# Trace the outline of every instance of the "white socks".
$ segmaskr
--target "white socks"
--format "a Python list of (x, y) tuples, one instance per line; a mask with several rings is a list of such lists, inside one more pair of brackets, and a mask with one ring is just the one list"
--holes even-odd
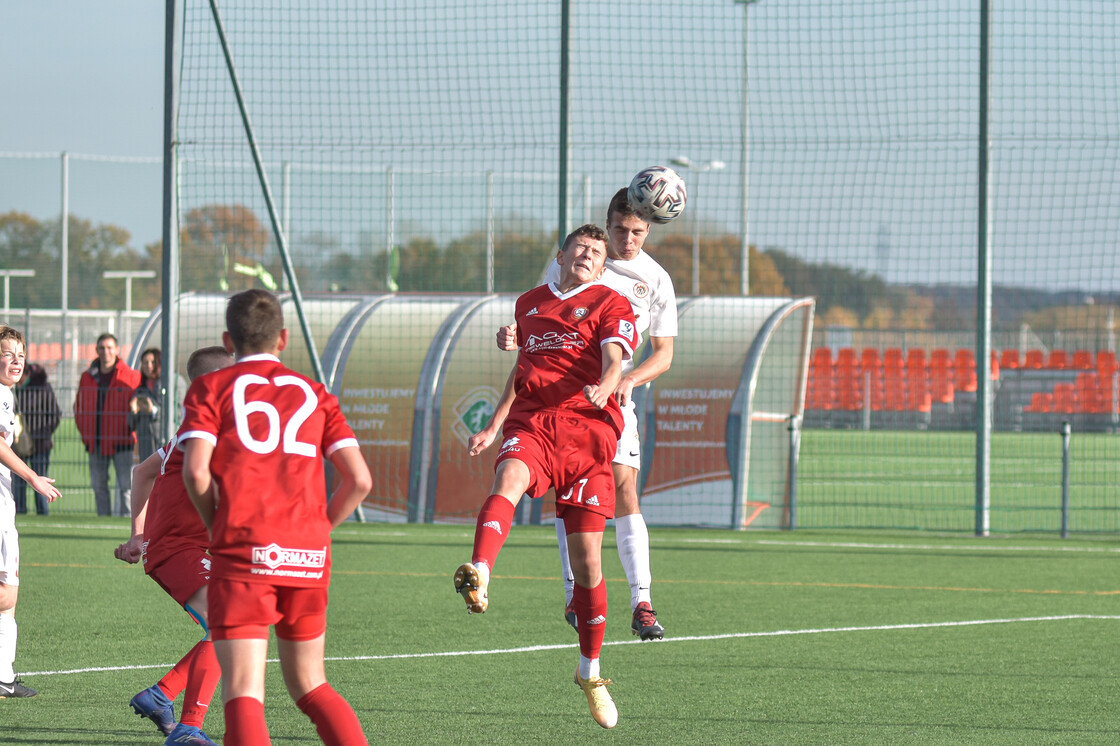
[(15, 678), (13, 666), (16, 652), (17, 632), (16, 622), (13, 615), (0, 613), (0, 682), (7, 683), (13, 682)]
[(594, 677), (599, 677), (600, 673), (600, 666), (599, 659), (589, 659), (581, 655), (579, 663), (579, 677), (586, 680), (590, 679)]
[(574, 577), (571, 568), (566, 537), (566, 530), (562, 520), (558, 519), (555, 522), (555, 529), (557, 537), (561, 563), (561, 568), (562, 578), (564, 583), (566, 606), (572, 602), (574, 590)]
[(615, 518), (618, 554), (629, 583), (631, 591), (631, 605), (632, 609), (642, 602), (652, 603), (650, 589), (652, 578), (650, 563), (649, 536), (647, 526), (641, 513), (636, 513)]

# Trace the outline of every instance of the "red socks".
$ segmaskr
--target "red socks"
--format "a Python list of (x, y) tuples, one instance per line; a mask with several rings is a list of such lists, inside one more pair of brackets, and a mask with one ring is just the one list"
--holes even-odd
[(604, 637), (607, 608), (607, 594), (604, 578), (594, 589), (587, 589), (576, 583), (574, 587), (572, 602), (578, 621), (579, 646), (581, 655), (589, 659), (599, 658)]
[(224, 746), (272, 746), (265, 719), (263, 703), (251, 697), (243, 696), (231, 700), (225, 703), (224, 708), (226, 728), (223, 740)]
[(192, 650), (191, 661), (184, 690), (184, 701), (180, 719), (183, 724), (201, 728), (220, 677), (221, 673), (212, 642), (208, 640), (202, 640)]
[(516, 507), (507, 499), (499, 495), (492, 495), (486, 500), (477, 518), (472, 561), (475, 565), (482, 561), (492, 569), (495, 561), (509, 533)]
[[(346, 700), (328, 684), (324, 683), (298, 700), (296, 704), (314, 723), (320, 738), (326, 746), (367, 746), (368, 742), (356, 715)], [(225, 703), (226, 730), (223, 741), (226, 746), (270, 746), (271, 742), (265, 720), (263, 703), (251, 697), (239, 697)]]
[(357, 716), (346, 700), (333, 689), (329, 683), (325, 683), (300, 698), (296, 703), (298, 708), (312, 720), (322, 741), (327, 746), (351, 746), (368, 744)]
[(170, 700), (174, 701), (183, 690), (186, 684), (189, 668), (198, 650), (198, 644), (186, 653), (156, 684)]

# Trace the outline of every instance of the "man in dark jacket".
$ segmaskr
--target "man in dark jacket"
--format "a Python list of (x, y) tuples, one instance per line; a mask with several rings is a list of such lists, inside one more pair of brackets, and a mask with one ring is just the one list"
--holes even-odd
[[(14, 396), (25, 426), (30, 434), (33, 445), (31, 455), (25, 460), (37, 474), (48, 476), (50, 457), (53, 446), (53, 434), (61, 420), (60, 407), (45, 370), (41, 365), (29, 363), (24, 370), (22, 378), (14, 390)], [(12, 487), (18, 513), (27, 513), (26, 498), (26, 482), (13, 473)], [(36, 512), (41, 515), (49, 514), (48, 501), (42, 494), (32, 491), (35, 496)]]
[[(76, 425), (89, 455), (91, 481), (99, 516), (131, 515), (131, 472), (133, 457), (134, 437), (128, 426), (129, 401), (140, 380), (140, 374), (120, 359), (118, 343), (114, 335), (106, 333), (98, 337), (96, 349), (98, 356), (81, 376), (74, 407)], [(110, 462), (115, 470), (118, 500), (114, 513), (108, 486)]]

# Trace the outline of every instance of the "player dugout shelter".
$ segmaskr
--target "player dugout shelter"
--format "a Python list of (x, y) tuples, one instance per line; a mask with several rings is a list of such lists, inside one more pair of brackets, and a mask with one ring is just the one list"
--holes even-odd
[[(471, 522), (489, 493), (498, 441), (479, 457), (467, 456), (467, 439), (489, 421), (516, 356), (496, 349), (495, 331), (512, 321), (515, 295), (383, 295), (336, 295), (304, 298), (304, 311), (329, 389), (337, 396), (373, 473), (374, 486), (361, 511), (364, 519), (393, 522)], [(782, 528), (790, 525), (815, 302), (812, 298), (700, 297), (682, 299), (678, 306), (679, 329), (672, 368), (651, 384), (635, 392), (642, 440), (641, 490), (644, 516), (651, 525)], [(221, 343), (226, 297), (219, 295), (183, 294), (178, 305), (179, 334), (175, 370), (184, 373), (187, 356), (196, 348)], [(291, 296), (281, 295), (292, 339), (281, 357), (286, 365), (314, 378), (308, 347), (300, 343)], [(161, 309), (154, 310), (132, 344), (133, 355), (159, 343)], [(534, 522), (552, 518), (553, 502), (548, 498), (533, 502), (523, 519)], [(647, 338), (635, 356), (640, 360), (650, 352)]]

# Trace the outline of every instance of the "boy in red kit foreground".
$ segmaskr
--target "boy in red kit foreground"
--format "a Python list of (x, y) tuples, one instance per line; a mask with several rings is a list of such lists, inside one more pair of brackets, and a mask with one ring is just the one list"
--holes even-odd
[[(289, 342), (278, 299), (266, 290), (248, 290), (229, 298), (223, 342), (237, 357), (235, 365), (194, 380), (185, 399), (186, 415), (178, 433), (184, 450), (183, 476), (187, 491), (211, 534), (212, 571), (209, 592), (209, 622), (221, 671), (227, 746), (258, 746), (271, 743), (264, 715), (265, 669), (270, 625), (276, 628), (282, 672), (288, 692), (315, 725), (322, 741), (330, 746), (368, 743), (351, 705), (325, 680), (324, 656), (331, 531), (349, 516), (371, 488), (371, 477), (353, 433), (341, 413), (337, 399), (320, 384), (283, 366), (277, 356)], [(324, 457), (335, 467), (337, 485), (328, 503), (325, 493)]]

